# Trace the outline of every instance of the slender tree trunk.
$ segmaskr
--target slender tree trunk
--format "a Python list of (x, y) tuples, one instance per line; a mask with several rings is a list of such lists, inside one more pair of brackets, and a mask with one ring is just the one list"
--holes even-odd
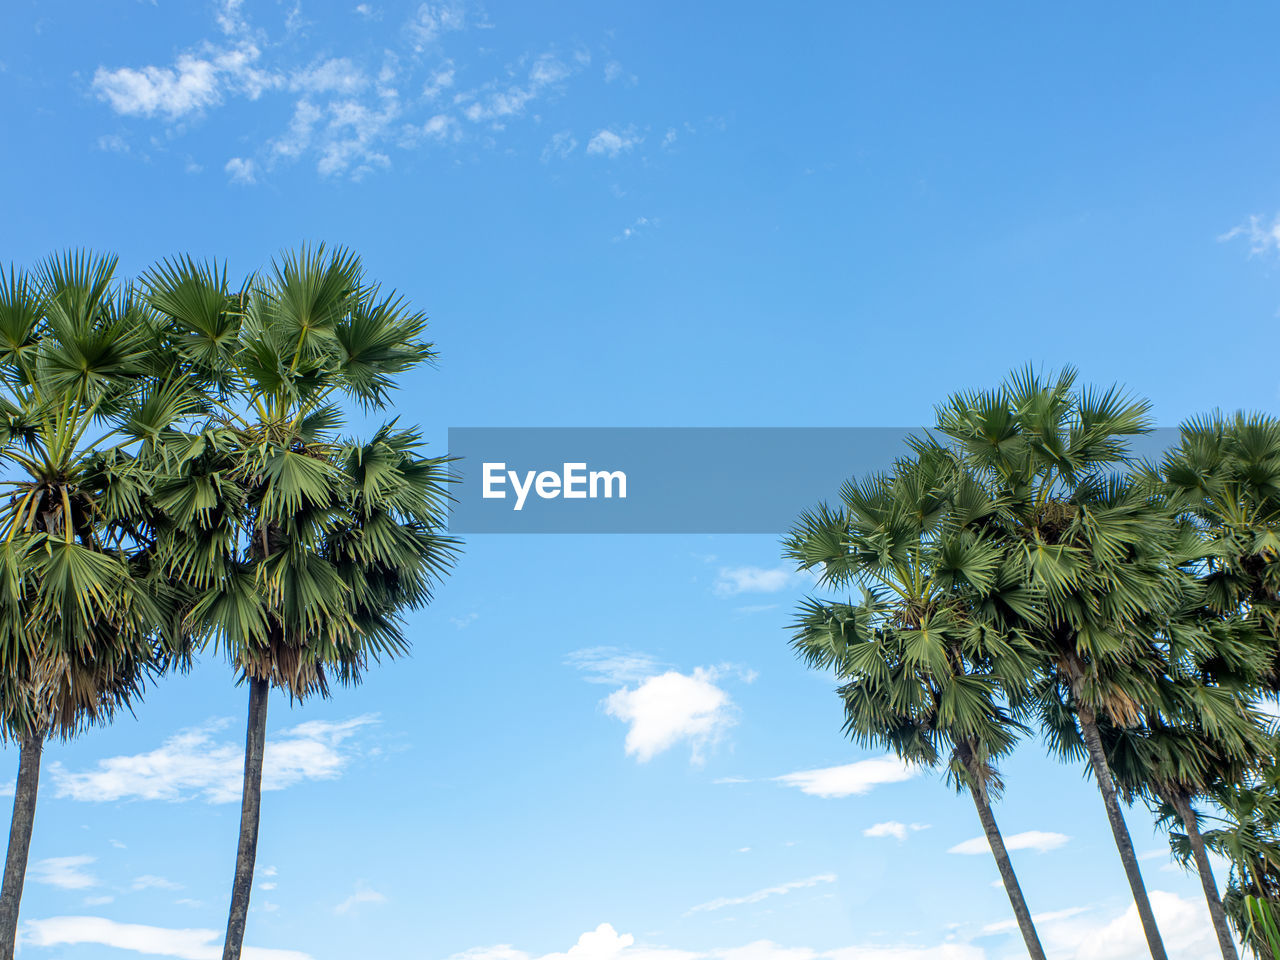
[(249, 679), (249, 702), (239, 843), (223, 955), (223, 960), (240, 960), (255, 866), (260, 818), (261, 792), (269, 684), (266, 679)]
[(43, 732), (31, 736), (21, 743), (20, 758), (3, 881), (0, 891), (0, 960), (14, 960), (18, 920), (36, 808), (41, 758), (44, 742)]
[(1224, 960), (1238, 960), (1238, 954), (1230, 930), (1203, 837), (1199, 831), (1196, 814), (1191, 807), (1189, 798), (1175, 790), (1166, 797), (1173, 806), (1182, 822), (1191, 846), (1213, 924)]
[(1090, 708), (1082, 706), (1078, 711), (1088, 753), (1099, 789), (1103, 797), (1107, 815), (1153, 960), (1167, 960), (1167, 956), (1154, 916), (1128, 829), (1125, 822), (1098, 728), (1094, 711)]
[(996, 822), (985, 790), (971, 786), (969, 791), (973, 799), (988, 842), (990, 846), (1029, 955), (1034, 960), (1045, 960), (1045, 955), (998, 826)]

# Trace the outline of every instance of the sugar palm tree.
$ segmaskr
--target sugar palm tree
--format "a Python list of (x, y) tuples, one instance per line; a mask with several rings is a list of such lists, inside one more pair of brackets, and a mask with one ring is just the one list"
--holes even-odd
[(1031, 594), (994, 547), (974, 530), (1002, 509), (947, 459), (928, 454), (899, 461), (892, 473), (845, 484), (838, 509), (822, 506), (802, 516), (786, 542), (786, 555), (803, 569), (820, 571), (822, 587), (865, 590), (861, 603), (808, 600), (801, 605), (793, 644), (813, 667), (834, 671), (845, 708), (845, 731), (860, 743), (886, 746), (908, 763), (931, 767), (946, 763), (949, 781), (972, 797), (1028, 952), (1036, 960), (1046, 957), (990, 804), (1002, 786), (995, 762), (1011, 750), (1025, 728), (1013, 719), (1004, 702), (1017, 699), (1033, 673), (1028, 648), (1010, 620), (1029, 622), (1036, 619)]
[(239, 840), (223, 957), (232, 960), (241, 954), (257, 850), (268, 694), (273, 685), (297, 700), (328, 695), (332, 681), (357, 684), (370, 663), (407, 652), (401, 617), (406, 610), (424, 605), (452, 562), (458, 544), (441, 532), (447, 493), (447, 460), (423, 456), (420, 434), (388, 423), (362, 442), (342, 438), (341, 398), (372, 409), (383, 407), (397, 376), (433, 359), (432, 346), (422, 339), (426, 318), (364, 278), (360, 262), (353, 254), (319, 247), (280, 257), (271, 270), (233, 291), (223, 269), (183, 259), (161, 263), (145, 277), (148, 300), (161, 315), (186, 371), (211, 412), (158, 449), (154, 501), (162, 515), (157, 546), (168, 571), (195, 593), (184, 619), (190, 630), (224, 652), (249, 692), (245, 771)]
[(938, 449), (948, 451), (1005, 509), (984, 526), (988, 536), (1010, 555), (1021, 556), (1028, 585), (1042, 595), (1040, 622), (1026, 624), (1025, 634), (1036, 648), (1042, 673), (1035, 695), (1052, 742), (1069, 755), (1085, 755), (1094, 774), (1153, 960), (1166, 957), (1099, 732), (1102, 720), (1127, 727), (1138, 722), (1145, 704), (1152, 702), (1163, 662), (1162, 648), (1173, 612), (1179, 610), (1190, 578), (1181, 568), (1187, 543), (1169, 511), (1129, 470), (1129, 439), (1149, 430), (1148, 404), (1128, 398), (1119, 390), (1076, 389), (1074, 369), (1044, 378), (1029, 369), (1015, 374), (996, 390), (958, 394), (937, 409)]
[[(1274, 698), (1280, 694), (1280, 419), (1268, 415), (1238, 413), (1229, 417), (1216, 412), (1182, 424), (1178, 442), (1150, 472), (1155, 488), (1203, 538), (1203, 548), (1192, 569), (1201, 587), (1198, 614), (1215, 636), (1212, 667), (1232, 666), (1230, 652), (1241, 647), (1256, 652), (1260, 665), (1247, 680), (1257, 695)], [(1223, 812), (1222, 827), (1202, 836), (1195, 825), (1184, 829), (1185, 850), (1198, 863), (1208, 861), (1200, 847), (1215, 846), (1233, 861), (1233, 878), (1225, 906), (1240, 934), (1248, 939), (1252, 928), (1242, 899), (1247, 894), (1270, 898), (1280, 893), (1280, 851), (1275, 846), (1276, 811), (1266, 797), (1267, 786), (1274, 781), (1274, 739), (1262, 751), (1262, 761), (1237, 771), (1228, 766), (1215, 769), (1217, 787), (1212, 796)], [(1256, 941), (1255, 951), (1270, 949), (1263, 941)]]
[[(1149, 709), (1141, 726), (1122, 728), (1104, 723), (1103, 736), (1111, 769), (1127, 802), (1140, 796), (1159, 809), (1163, 822), (1182, 826), (1177, 839), (1184, 842), (1199, 876), (1223, 960), (1236, 960), (1237, 953), (1200, 825), (1202, 817), (1193, 806), (1198, 798), (1211, 799), (1223, 789), (1246, 778), (1248, 770), (1269, 759), (1273, 745), (1253, 707), (1250, 687), (1235, 688), (1214, 678), (1178, 675), (1176, 666), (1164, 687), (1160, 710)], [(1214, 654), (1221, 656), (1224, 648), (1218, 645)], [(1255, 666), (1264, 663), (1263, 658), (1253, 658)]]
[(7, 469), (0, 483), (8, 492), (0, 508), (0, 738), (20, 745), (20, 759), (0, 902), (0, 959), (12, 960), (36, 805), (43, 745), (49, 737), (72, 737), (90, 724), (104, 722), (137, 699), (147, 677), (163, 668), (172, 650), (164, 593), (150, 578), (145, 539), (138, 536), (146, 518), (119, 512), (128, 459), (117, 450), (143, 422), (136, 417), (158, 366), (148, 315), (129, 289), (114, 285), (115, 258), (71, 254), (47, 260), (33, 276), (12, 270), (0, 285), (0, 457)]

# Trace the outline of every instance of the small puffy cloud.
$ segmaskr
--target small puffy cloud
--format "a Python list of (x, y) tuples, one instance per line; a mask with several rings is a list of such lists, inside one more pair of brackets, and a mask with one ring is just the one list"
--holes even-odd
[(686, 911), (685, 916), (701, 912), (715, 911), (726, 907), (753, 904), (772, 897), (785, 895), (795, 890), (809, 888), (823, 884), (834, 883), (839, 878), (834, 874), (822, 874), (761, 889), (743, 896), (718, 898), (693, 907)]
[(254, 160), (245, 158), (233, 157), (224, 165), (224, 170), (232, 182), (248, 185), (256, 184), (257, 180), (257, 166)]
[(624, 745), (627, 755), (636, 757), (639, 762), (645, 762), (682, 741), (689, 743), (693, 762), (701, 762), (703, 748), (715, 743), (733, 722), (733, 703), (727, 692), (715, 684), (719, 674), (714, 669), (698, 667), (690, 675), (671, 670), (643, 681), (633, 688), (629, 686), (616, 691), (603, 701), (606, 713), (630, 725)]
[(80, 855), (44, 859), (30, 865), (27, 872), (28, 878), (34, 882), (69, 890), (78, 890), (90, 888), (98, 885), (98, 878), (83, 869), (96, 861), (94, 856)]
[(777, 782), (800, 789), (803, 793), (824, 798), (837, 798), (866, 794), (879, 785), (906, 781), (918, 775), (921, 768), (908, 764), (890, 754), (880, 758), (869, 759), (843, 765), (789, 773), (773, 778)]
[(656, 221), (642, 216), (637, 218), (632, 224), (624, 228), (621, 233), (614, 237), (614, 241), (627, 240), (633, 238), (637, 233), (654, 225)]
[(622, 131), (615, 131), (611, 129), (603, 129), (597, 132), (588, 142), (586, 152), (592, 155), (604, 155), (614, 159), (622, 153), (628, 152), (643, 141), (643, 137), (636, 134), (632, 128)]
[[(100, 917), (80, 916), (61, 916), (38, 920), (29, 920), (24, 925), (23, 943), (31, 946), (46, 947), (84, 945), (99, 945), (149, 955), (155, 955), (183, 960), (217, 960), (222, 954), (223, 933), (215, 930), (166, 928), (139, 924), (121, 923)], [(242, 953), (243, 960), (314, 960), (309, 954), (294, 950), (245, 947)]]
[[(57, 763), (50, 765), (50, 775), (58, 797), (91, 802), (109, 802), (133, 799), (179, 801), (199, 797), (211, 803), (239, 802), (243, 781), (243, 745), (235, 742), (219, 742), (214, 736), (227, 725), (214, 723), (178, 733), (149, 753), (108, 758), (98, 762), (96, 769), (72, 773)], [(327, 780), (339, 777), (351, 758), (349, 741), (362, 729), (376, 722), (376, 717), (367, 715), (340, 722), (310, 721), (282, 731), (267, 741), (264, 759), (263, 790), (280, 790), (307, 780)]]
[[(1032, 830), (1004, 837), (1005, 848), (1010, 851), (1025, 850), (1034, 850), (1039, 853), (1045, 853), (1056, 849), (1064, 845), (1070, 840), (1069, 836), (1059, 833)], [(980, 836), (960, 843), (949, 849), (948, 853), (966, 855), (982, 855), (990, 853), (990, 847), (985, 836)]]
[(888, 837), (896, 838), (900, 842), (905, 841), (909, 832), (916, 832), (927, 829), (930, 825), (915, 823), (909, 825), (898, 821), (887, 821), (872, 825), (864, 830), (862, 835), (873, 838)]

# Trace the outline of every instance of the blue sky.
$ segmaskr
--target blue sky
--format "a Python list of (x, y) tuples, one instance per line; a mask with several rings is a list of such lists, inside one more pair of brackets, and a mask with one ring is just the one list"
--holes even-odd
[[(1076, 363), (1091, 382), (1121, 381), (1152, 399), (1162, 425), (1215, 406), (1276, 411), (1280, 394), (1273, 349), (1280, 297), (1274, 6), (953, 5), (564, 2), (557, 4), (117, 0), (59, 4), (12, 0), (0, 10), (1, 259), (26, 264), (67, 245), (119, 251), (126, 274), (179, 251), (227, 259), (242, 274), (306, 239), (343, 243), (432, 317), (441, 365), (407, 379), (395, 410), (443, 446), (447, 426), (912, 425), (951, 390), (993, 383), (1015, 365)], [(367, 957), (505, 960), (1002, 960), (1020, 951), (989, 854), (965, 852), (980, 830), (968, 800), (843, 741), (832, 685), (793, 660), (784, 625), (807, 584), (782, 568), (773, 537), (475, 536), (435, 606), (412, 619), (413, 659), (378, 670), (363, 688), (297, 709), (273, 699), (259, 874), (247, 939), (250, 960)], [(216, 957), (232, 870), (245, 697), (222, 662), (155, 686), (133, 718), (48, 751), (24, 914), (27, 958)], [(1063, 960), (1128, 960), (1141, 943), (1095, 790), (1029, 742), (1009, 763), (999, 817), (1051, 954)], [(1171, 866), (1148, 815), (1129, 818), (1174, 958), (1200, 960), (1215, 953), (1196, 883)]]

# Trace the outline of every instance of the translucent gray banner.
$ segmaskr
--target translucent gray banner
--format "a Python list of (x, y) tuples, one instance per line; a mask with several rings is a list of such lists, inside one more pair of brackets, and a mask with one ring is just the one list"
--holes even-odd
[[(836, 498), (842, 481), (886, 468), (908, 451), (904, 439), (923, 428), (489, 428), (449, 428), (448, 443), (458, 480), (448, 526), (452, 533), (692, 533), (783, 534), (803, 510)], [(1134, 455), (1154, 457), (1176, 440), (1177, 430), (1163, 429), (1134, 440)]]

